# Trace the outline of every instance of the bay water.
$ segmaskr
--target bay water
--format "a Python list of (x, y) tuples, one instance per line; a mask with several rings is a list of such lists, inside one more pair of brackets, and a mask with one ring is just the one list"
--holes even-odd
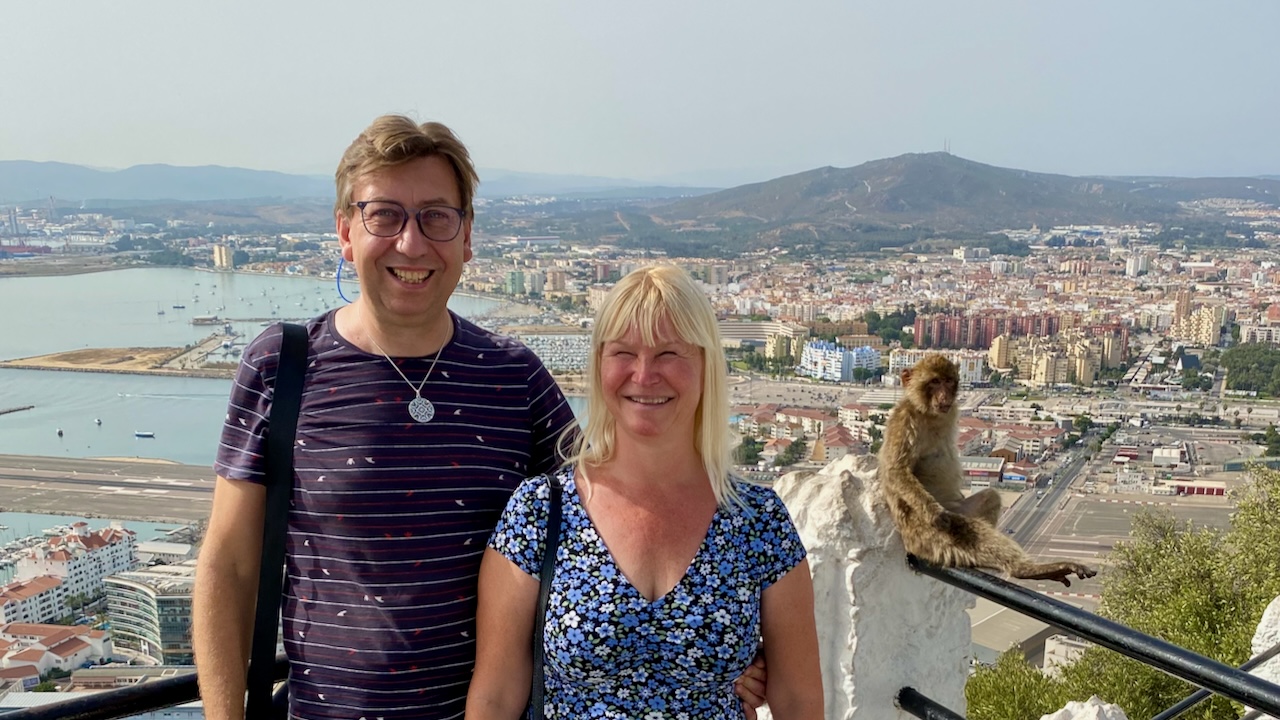
[[(69, 276), (0, 278), (0, 359), (13, 359), (86, 348), (177, 347), (197, 343), (223, 326), (193, 325), (191, 319), (200, 315), (239, 319), (232, 327), (246, 342), (275, 320), (303, 320), (344, 304), (332, 279), (235, 273), (219, 273), (177, 268), (139, 268)], [(31, 405), (33, 409), (0, 415), (0, 453), (71, 457), (140, 457), (211, 466), (232, 381), (228, 380), (0, 368), (0, 410)], [(449, 306), (460, 315), (474, 319), (500, 305), (499, 300), (454, 294)], [(343, 280), (343, 291), (354, 298), (356, 284)], [(569, 398), (581, 417), (584, 402), (579, 398)], [(155, 438), (135, 438), (136, 431), (154, 432)]]

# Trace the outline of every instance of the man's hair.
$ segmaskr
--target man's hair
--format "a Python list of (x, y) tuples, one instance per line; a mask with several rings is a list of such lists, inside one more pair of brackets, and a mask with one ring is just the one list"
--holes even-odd
[(460, 195), (461, 205), (468, 217), (474, 218), (473, 200), (479, 179), (466, 147), (448, 127), (438, 122), (417, 123), (406, 116), (390, 114), (378, 117), (354, 140), (344, 153), (335, 173), (336, 195), (335, 212), (350, 216), (354, 184), (367, 174), (386, 168), (400, 165), (416, 159), (437, 156), (443, 157), (453, 169)]
[(595, 465), (613, 458), (616, 439), (616, 422), (607, 409), (601, 381), (601, 358), (604, 344), (622, 338), (633, 328), (638, 330), (645, 344), (655, 346), (661, 321), (667, 320), (680, 340), (700, 348), (703, 356), (702, 393), (695, 416), (694, 443), (701, 457), (718, 504), (723, 507), (740, 501), (728, 474), (733, 437), (728, 425), (728, 393), (725, 361), (714, 310), (706, 296), (683, 269), (668, 265), (656, 265), (635, 270), (622, 279), (607, 295), (596, 316), (588, 362), (589, 389), (586, 426), (575, 437), (576, 426), (566, 430), (565, 438), (572, 441), (565, 463)]

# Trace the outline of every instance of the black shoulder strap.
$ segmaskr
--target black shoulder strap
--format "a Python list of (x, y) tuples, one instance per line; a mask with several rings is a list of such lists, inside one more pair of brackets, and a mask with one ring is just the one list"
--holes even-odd
[(271, 718), (271, 698), (282, 593), (285, 536), (293, 478), (293, 452), (307, 360), (308, 338), (305, 326), (284, 322), (276, 380), (269, 416), (266, 456), (266, 499), (263, 530), (262, 556), (247, 686), (248, 694), (246, 718)]
[(555, 569), (555, 560), (561, 532), (561, 520), (562, 488), (559, 478), (553, 474), (549, 474), (550, 500), (546, 529), (546, 536), (543, 559), (540, 575), (540, 589), (538, 598), (533, 637), (533, 672), (531, 706), (533, 711), (531, 720), (544, 720), (545, 687), (545, 663), (544, 632), (550, 589)]

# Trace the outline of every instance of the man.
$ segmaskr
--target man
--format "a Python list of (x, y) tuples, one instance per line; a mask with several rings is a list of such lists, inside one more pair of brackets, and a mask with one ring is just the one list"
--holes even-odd
[[(342, 255), (358, 269), (362, 292), (353, 303), (308, 322), (308, 364), (294, 451), (295, 476), (287, 532), (283, 636), (290, 663), (291, 717), (309, 720), (461, 718), (473, 665), (477, 572), (486, 543), (513, 490), (525, 477), (554, 469), (558, 437), (575, 423), (572, 412), (549, 374), (531, 350), (451, 314), (446, 305), (471, 254), (472, 199), (478, 179), (466, 149), (446, 126), (384, 115), (373, 122), (347, 149), (336, 173), (336, 227)], [(281, 334), (271, 327), (246, 348), (234, 383), (215, 465), (218, 479), (196, 578), (193, 641), (207, 719), (243, 718), (245, 684), (265, 511), (264, 450)], [(752, 680), (752, 704), (759, 705), (762, 689)]]

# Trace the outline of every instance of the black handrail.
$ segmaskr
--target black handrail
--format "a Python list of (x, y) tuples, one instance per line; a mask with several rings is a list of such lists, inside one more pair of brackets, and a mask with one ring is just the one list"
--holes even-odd
[(916, 571), (1062, 629), (1096, 644), (1110, 649), (1193, 684), (1272, 715), (1280, 715), (1280, 686), (1214, 660), (1019, 586), (978, 570), (963, 568), (938, 568), (908, 554), (908, 564)]
[[(131, 686), (16, 711), (3, 716), (5, 720), (113, 720), (199, 700), (196, 672), (180, 676), (147, 681)], [(286, 678), (288, 665), (284, 655), (277, 655), (274, 673), (277, 681)]]
[[(1152, 720), (1172, 720), (1206, 699), (1212, 694), (1207, 690), (1200, 688), (1186, 698), (1165, 711), (1152, 718)], [(1280, 643), (1269, 649), (1239, 666), (1239, 670), (1248, 671), (1268, 661), (1280, 653)]]
[(958, 714), (923, 695), (911, 687), (901, 688), (893, 701), (896, 706), (915, 717), (925, 720), (965, 720), (964, 716)]

